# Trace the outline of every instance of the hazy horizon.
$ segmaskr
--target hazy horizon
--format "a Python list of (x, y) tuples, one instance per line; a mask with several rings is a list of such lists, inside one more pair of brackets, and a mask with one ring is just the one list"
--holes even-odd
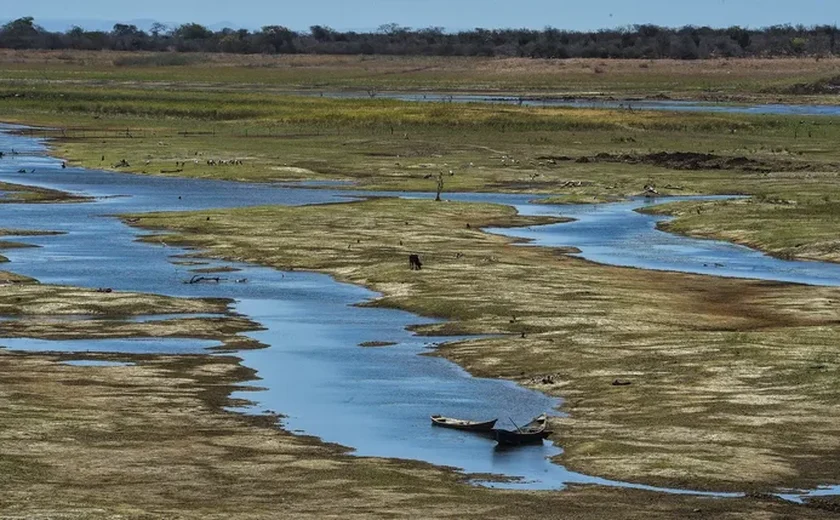
[(833, 0), (716, 0), (687, 5), (676, 5), (670, 0), (640, 0), (631, 4), (623, 0), (591, 0), (586, 3), (558, 0), (523, 0), (515, 3), (507, 2), (472, 0), (358, 0), (353, 3), (339, 0), (324, 0), (306, 3), (258, 0), (243, 5), (219, 0), (187, 0), (178, 2), (151, 0), (128, 5), (107, 0), (88, 0), (74, 3), (72, 17), (56, 16), (66, 12), (66, 1), (39, 0), (5, 8), (2, 19), (6, 21), (25, 16), (33, 16), (37, 23), (50, 30), (65, 30), (76, 24), (88, 29), (109, 29), (115, 23), (133, 23), (145, 27), (155, 21), (171, 25), (194, 22), (218, 29), (225, 26), (253, 29), (266, 25), (281, 25), (300, 31), (314, 25), (324, 25), (339, 30), (374, 30), (381, 25), (391, 23), (414, 28), (437, 26), (450, 31), (467, 30), (474, 28), (524, 28), (541, 29), (548, 26), (570, 30), (587, 30), (608, 29), (646, 23), (672, 27), (689, 25), (718, 27), (741, 26), (755, 28), (786, 24), (811, 26), (836, 23), (840, 17), (840, 3)]

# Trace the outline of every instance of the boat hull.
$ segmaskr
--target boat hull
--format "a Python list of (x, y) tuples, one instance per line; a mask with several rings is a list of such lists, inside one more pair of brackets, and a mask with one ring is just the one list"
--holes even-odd
[(514, 446), (536, 444), (541, 443), (549, 434), (543, 429), (536, 431), (523, 431), (523, 432), (500, 429), (493, 430), (495, 439), (499, 445)]
[(491, 433), (497, 421), (497, 419), (481, 422), (456, 419), (439, 416), (432, 416), (431, 419), (433, 426), (458, 430), (483, 433)]
[(542, 414), (523, 427), (516, 430), (494, 429), (493, 432), (494, 437), (498, 444), (504, 446), (514, 446), (536, 444), (540, 443), (552, 433), (547, 428), (547, 416)]

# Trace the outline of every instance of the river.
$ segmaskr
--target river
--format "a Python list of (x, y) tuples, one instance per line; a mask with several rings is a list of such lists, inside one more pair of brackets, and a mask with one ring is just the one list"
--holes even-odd
[[(562, 451), (550, 444), (511, 451), (494, 450), (494, 441), (429, 426), (429, 415), (437, 413), (478, 418), (500, 417), (522, 423), (543, 412), (556, 413), (558, 400), (502, 380), (473, 378), (454, 363), (421, 354), (450, 338), (417, 337), (406, 330), (407, 326), (431, 321), (403, 311), (353, 306), (378, 295), (366, 289), (338, 282), (323, 274), (282, 271), (251, 265), (210, 260), (210, 266), (229, 266), (241, 269), (234, 277), (248, 279), (248, 283), (184, 284), (191, 274), (188, 267), (172, 264), (172, 256), (187, 253), (182, 248), (136, 241), (145, 233), (125, 225), (112, 215), (153, 211), (182, 211), (272, 204), (293, 205), (331, 203), (357, 195), (353, 192), (219, 181), (157, 177), (60, 167), (61, 162), (45, 155), (45, 141), (0, 131), (0, 150), (19, 152), (0, 160), (0, 180), (62, 190), (95, 198), (91, 202), (60, 204), (0, 204), (0, 221), (5, 228), (59, 230), (63, 235), (12, 238), (41, 247), (6, 250), (12, 271), (49, 283), (153, 293), (185, 297), (224, 297), (236, 300), (232, 310), (263, 324), (265, 330), (247, 334), (270, 347), (239, 352), (243, 364), (258, 371), (260, 390), (236, 394), (256, 403), (244, 413), (272, 409), (285, 414), (284, 427), (353, 448), (358, 455), (414, 459), (459, 468), (468, 473), (495, 474), (516, 479), (482, 484), (519, 489), (560, 489), (571, 482), (628, 487), (671, 493), (702, 494), (691, 490), (657, 488), (574, 473), (548, 460)], [(532, 238), (535, 244), (577, 246), (582, 257), (605, 263), (827, 285), (840, 285), (840, 265), (814, 262), (784, 262), (739, 246), (666, 234), (654, 228), (660, 218), (633, 211), (646, 202), (638, 200), (600, 206), (555, 206), (531, 203), (528, 195), (452, 194), (451, 199), (511, 204), (527, 215), (574, 215), (576, 223), (492, 232)], [(205, 353), (214, 342), (190, 339), (119, 339), (52, 341), (0, 337), (0, 344), (14, 350), (31, 351), (148, 353)], [(395, 342), (391, 348), (359, 348), (360, 343), (374, 341)], [(800, 500), (804, 491), (783, 495), (787, 500)], [(404, 193), (404, 197), (430, 197), (429, 193)], [(832, 493), (838, 490), (827, 488), (812, 493)]]
[[(414, 102), (455, 103), (470, 103), (512, 105), (532, 107), (551, 107), (665, 111), (723, 113), (757, 115), (831, 116), (835, 117), (840, 116), (840, 105), (761, 103), (730, 103), (657, 99), (633, 99), (554, 97), (538, 97), (483, 94), (453, 94), (430, 92), (385, 92), (375, 92), (375, 98)], [(296, 93), (312, 96), (318, 95), (324, 97), (340, 99), (359, 99), (370, 98), (369, 93), (352, 91), (336, 91), (317, 93), (306, 91)]]

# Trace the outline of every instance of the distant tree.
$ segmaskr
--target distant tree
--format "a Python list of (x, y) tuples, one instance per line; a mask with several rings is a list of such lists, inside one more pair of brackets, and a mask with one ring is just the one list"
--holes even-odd
[(795, 37), (790, 39), (790, 48), (792, 53), (796, 55), (802, 55), (805, 51), (808, 43), (808, 39), (803, 37)]
[(275, 53), (296, 53), (296, 47), (294, 43), (295, 33), (289, 29), (282, 26), (273, 25), (263, 27), (259, 35), (260, 39), (260, 47), (262, 52)]
[(116, 50), (140, 50), (145, 48), (145, 43), (149, 36), (144, 32), (138, 29), (135, 25), (119, 24), (115, 24), (111, 32), (112, 44), (112, 48)]
[(738, 26), (734, 26), (729, 29), (728, 32), (729, 37), (734, 41), (737, 42), (741, 49), (746, 50), (751, 43), (752, 38), (749, 31)]
[(378, 33), (392, 35), (407, 31), (410, 29), (402, 27), (396, 23), (387, 23), (379, 26), (377, 30)]
[(671, 57), (672, 35), (664, 32), (656, 34), (656, 41), (655, 45), (657, 58), (664, 58)]
[(676, 50), (676, 58), (683, 60), (694, 60), (699, 58), (699, 49), (694, 37), (690, 34), (684, 34), (680, 40)]
[(174, 31), (174, 35), (178, 38), (189, 41), (190, 40), (205, 40), (210, 38), (213, 36), (213, 32), (208, 29), (204, 26), (196, 23), (188, 23), (180, 26)]
[(331, 28), (319, 25), (315, 25), (310, 27), (310, 33), (313, 38), (317, 41), (322, 42), (328, 42), (333, 41), (334, 37), (335, 31)]
[(24, 17), (12, 21), (4, 25), (0, 29), (0, 46), (7, 48), (17, 49), (32, 48), (39, 46), (41, 34), (44, 32), (42, 28), (34, 24), (34, 17)]
[(150, 32), (154, 39), (158, 39), (163, 34), (168, 33), (168, 28), (166, 25), (159, 22), (154, 22), (150, 28)]
[(313, 25), (308, 32), (298, 33), (280, 25), (267, 25), (257, 32), (227, 28), (215, 32), (198, 23), (188, 23), (172, 28), (156, 22), (147, 33), (130, 24), (117, 24), (109, 32), (89, 31), (75, 27), (63, 33), (47, 31), (36, 25), (32, 17), (24, 17), (0, 26), (0, 47), (17, 49), (36, 48), (46, 49), (75, 48), (79, 49), (164, 50), (245, 53), (261, 52), (268, 53), (436, 55), (457, 56), (515, 56), (556, 59), (575, 57), (604, 58), (659, 58), (694, 59), (719, 56), (726, 57), (751, 56), (823, 56), (837, 53), (839, 29), (833, 24), (812, 27), (780, 25), (759, 29), (750, 29), (737, 26), (726, 28), (694, 27), (669, 28), (649, 24), (594, 31), (565, 31), (550, 27), (541, 30), (519, 29), (474, 29), (451, 34), (439, 27), (413, 29), (394, 23), (385, 24), (371, 32), (338, 31), (322, 25)]
[(838, 29), (836, 25), (829, 26), (824, 26), (823, 31), (828, 35), (829, 39), (829, 52), (833, 54), (836, 48), (836, 42), (838, 33)]

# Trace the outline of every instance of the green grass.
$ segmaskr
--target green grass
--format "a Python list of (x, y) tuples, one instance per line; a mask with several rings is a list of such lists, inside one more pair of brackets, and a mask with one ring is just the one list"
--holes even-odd
[(676, 220), (664, 223), (660, 227), (668, 231), (700, 237), (722, 239), (758, 248), (785, 259), (804, 259), (840, 262), (840, 239), (837, 234), (840, 224), (840, 194), (837, 190), (828, 188), (815, 181), (810, 194), (801, 190), (791, 199), (782, 198), (788, 194), (778, 189), (775, 196), (764, 196), (746, 200), (699, 203), (695, 202), (673, 203), (651, 210), (657, 213), (675, 216)]
[[(804, 242), (824, 240), (833, 232), (833, 221), (820, 216), (840, 201), (840, 189), (833, 178), (840, 167), (840, 118), (798, 117), (576, 109), (544, 109), (479, 105), (406, 103), (377, 99), (345, 100), (293, 96), (261, 91), (222, 92), (194, 87), (178, 89), (147, 89), (134, 85), (83, 87), (64, 84), (36, 84), (27, 86), (22, 97), (6, 97), (0, 118), (63, 128), (44, 133), (56, 137), (54, 152), (76, 165), (106, 169), (125, 159), (131, 166), (120, 170), (141, 173), (264, 182), (339, 179), (364, 189), (434, 191), (438, 175), (444, 175), (444, 191), (508, 191), (552, 194), (560, 202), (600, 202), (638, 194), (651, 183), (663, 194), (748, 194), (760, 201), (795, 201), (781, 211), (757, 211), (752, 222), (763, 231), (744, 242), (768, 250), (796, 254), (776, 231), (793, 221), (810, 230)], [(597, 160), (597, 154), (638, 156), (660, 151), (705, 153), (727, 158), (745, 158), (761, 164), (761, 170), (679, 170), (672, 166)], [(735, 237), (712, 221), (744, 222), (730, 210), (715, 216), (709, 211), (689, 221), (707, 236)], [(208, 166), (207, 161), (241, 160), (244, 164)], [(0, 91), (10, 94), (18, 88), (6, 84)], [(579, 163), (581, 157), (596, 159)]]
[(509, 93), (513, 94), (650, 96), (659, 95), (696, 99), (725, 98), (750, 99), (778, 99), (787, 87), (804, 82), (817, 82), (837, 74), (832, 61), (807, 59), (671, 61), (577, 59), (573, 60), (548, 60), (503, 58), (364, 56), (286, 56), (89, 52), (27, 52), (0, 53), (5, 81), (23, 84), (34, 82), (101, 84), (118, 85), (128, 83), (145, 84), (157, 88), (196, 87), (204, 89), (242, 90), (309, 90), (315, 92), (342, 90), (413, 90)]

